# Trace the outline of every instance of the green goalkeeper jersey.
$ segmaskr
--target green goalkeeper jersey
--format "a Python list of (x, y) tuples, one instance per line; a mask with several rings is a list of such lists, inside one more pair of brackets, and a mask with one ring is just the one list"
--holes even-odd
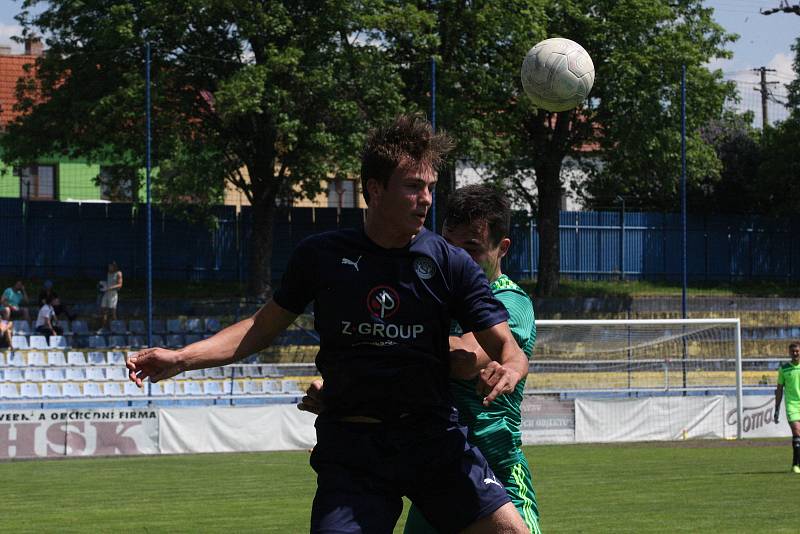
[[(469, 442), (479, 448), (493, 468), (509, 467), (518, 463), (522, 459), (521, 444), (521, 413), (520, 408), (526, 379), (526, 375), (520, 381), (512, 393), (501, 395), (488, 407), (483, 406), (481, 397), (476, 393), (477, 379), (469, 380), (451, 380), (451, 388), (460, 416), (460, 422), (469, 428)], [(508, 324), (516, 341), (527, 357), (531, 358), (536, 336), (533, 306), (530, 298), (520, 287), (505, 275), (502, 275), (491, 284), (492, 293), (506, 308), (510, 316)], [(454, 329), (454, 334), (460, 334), (460, 329)]]
[(783, 386), (783, 393), (787, 412), (796, 412), (800, 411), (800, 364), (794, 365), (790, 362), (781, 365), (778, 372), (777, 384)]

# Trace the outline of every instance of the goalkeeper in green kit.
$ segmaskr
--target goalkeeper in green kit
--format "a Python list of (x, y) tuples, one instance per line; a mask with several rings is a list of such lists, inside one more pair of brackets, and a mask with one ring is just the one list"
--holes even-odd
[(775, 392), (775, 403), (774, 422), (778, 424), (781, 399), (785, 399), (785, 405), (786, 417), (792, 433), (793, 458), (792, 467), (792, 472), (800, 474), (800, 343), (791, 343), (789, 347), (790, 362), (781, 365), (778, 371), (777, 386)]
[[(482, 452), (497, 478), (483, 482), (503, 485), (532, 534), (540, 533), (538, 508), (529, 467), (521, 448), (521, 415), (520, 406), (525, 385), (525, 377), (518, 383), (514, 392), (499, 397), (488, 407), (482, 403), (482, 397), (476, 393), (478, 372), (491, 361), (470, 333), (463, 334), (455, 325), (450, 339), (451, 355), (451, 391), (458, 409), (460, 422), (469, 428), (468, 440)], [(452, 244), (465, 249), (484, 271), (491, 285), (492, 295), (505, 306), (510, 316), (508, 323), (516, 342), (527, 356), (531, 357), (536, 335), (532, 302), (526, 293), (501, 271), (501, 261), (510, 248), (510, 208), (502, 193), (490, 186), (474, 185), (460, 188), (453, 193), (448, 202), (442, 236)], [(427, 522), (417, 508), (412, 505), (405, 526), (405, 534), (423, 534), (436, 532)]]

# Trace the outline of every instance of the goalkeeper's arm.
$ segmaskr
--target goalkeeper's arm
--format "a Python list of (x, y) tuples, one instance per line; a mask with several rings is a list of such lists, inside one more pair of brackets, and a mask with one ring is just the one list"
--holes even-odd
[(775, 394), (775, 399), (774, 422), (777, 424), (779, 421), (779, 415), (781, 402), (783, 395), (783, 385), (776, 385)]

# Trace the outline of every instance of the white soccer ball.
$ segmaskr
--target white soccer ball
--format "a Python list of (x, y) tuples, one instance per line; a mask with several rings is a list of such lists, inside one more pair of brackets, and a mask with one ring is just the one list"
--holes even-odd
[(594, 82), (595, 72), (592, 59), (583, 47), (574, 41), (563, 38), (552, 38), (541, 41), (529, 50), (522, 64), (521, 77), (524, 90), (536, 106), (551, 112), (565, 111), (576, 107), (587, 98)]

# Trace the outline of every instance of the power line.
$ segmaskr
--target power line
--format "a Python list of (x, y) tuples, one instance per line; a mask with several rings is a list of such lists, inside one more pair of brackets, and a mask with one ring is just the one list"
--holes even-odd
[(778, 7), (766, 9), (759, 9), (760, 13), (764, 15), (769, 15), (780, 12), (793, 13), (800, 16), (800, 3), (795, 5), (791, 5), (788, 0), (781, 0), (780, 4)]

